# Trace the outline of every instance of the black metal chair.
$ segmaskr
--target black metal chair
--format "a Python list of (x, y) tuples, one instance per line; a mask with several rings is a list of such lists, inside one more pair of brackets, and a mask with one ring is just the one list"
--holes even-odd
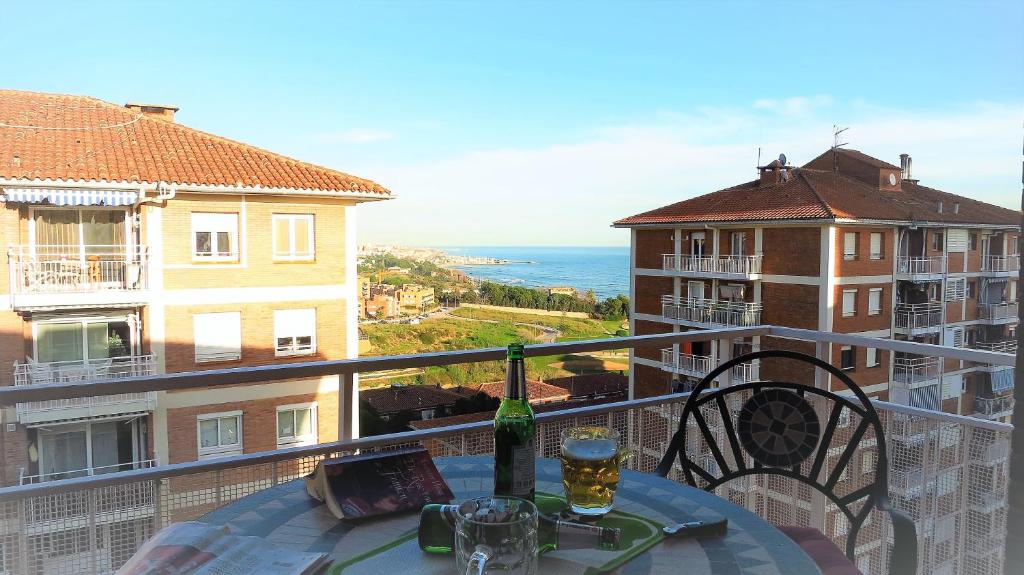
[[(776, 475), (793, 479), (812, 487), (829, 499), (849, 521), (845, 554), (852, 566), (857, 536), (873, 507), (889, 513), (893, 526), (893, 547), (889, 565), (891, 573), (902, 575), (916, 573), (917, 557), (916, 529), (911, 518), (890, 505), (888, 494), (888, 462), (882, 424), (870, 400), (846, 374), (823, 360), (801, 353), (782, 350), (766, 350), (743, 355), (724, 362), (701, 380), (693, 390), (683, 408), (678, 427), (655, 473), (666, 477), (678, 458), (686, 481), (691, 485), (711, 491), (731, 480), (751, 475)], [(778, 381), (755, 381), (707, 391), (712, 382), (725, 371), (746, 362), (766, 358), (781, 358), (806, 362), (833, 375), (853, 392), (854, 398), (804, 384)], [(869, 429), (873, 430), (878, 450), (874, 479), (871, 483), (842, 496), (836, 494), (836, 487)], [(844, 408), (859, 416), (859, 421), (835, 465), (828, 469), (829, 451)], [(692, 419), (715, 464), (702, 466), (687, 453), (687, 430)], [(716, 411), (728, 444), (719, 446), (702, 409)], [(814, 401), (833, 405), (823, 426), (808, 396), (822, 398)], [(729, 410), (730, 401), (736, 406), (746, 393), (751, 393), (739, 410)], [(829, 540), (828, 545), (841, 556), (841, 551)]]

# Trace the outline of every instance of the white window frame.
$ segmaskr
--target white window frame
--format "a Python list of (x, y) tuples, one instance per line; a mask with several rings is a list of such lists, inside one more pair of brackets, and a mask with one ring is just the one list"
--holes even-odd
[[(843, 290), (842, 295), (842, 317), (856, 317), (857, 289), (853, 289), (851, 290)], [(849, 310), (847, 303), (849, 296), (850, 302)]]
[[(194, 354), (196, 363), (202, 363), (224, 361), (235, 361), (241, 359), (241, 313), (237, 311), (229, 311), (227, 312), (220, 312), (198, 313), (192, 314), (193, 329)], [(201, 317), (217, 325), (222, 325), (229, 321), (237, 323), (238, 327), (237, 341), (223, 342), (213, 347), (223, 348), (224, 350), (215, 352), (209, 351), (202, 344), (209, 331), (206, 327), (198, 325), (197, 318)], [(218, 316), (213, 319), (209, 316)]]
[[(856, 354), (854, 346), (840, 346), (840, 369), (844, 371), (851, 371), (855, 370), (856, 366)], [(843, 365), (842, 361), (843, 355), (845, 351), (849, 351), (852, 357), (852, 365), (848, 366)]]
[(946, 341), (943, 342), (943, 345), (951, 347), (962, 348), (965, 346), (965, 340), (966, 336), (964, 326), (956, 326), (954, 327), (946, 328)]
[(883, 259), (884, 248), (883, 244), (884, 240), (884, 234), (881, 232), (871, 232), (870, 237), (869, 258), (872, 260), (879, 260)]
[[(276, 357), (311, 355), (316, 353), (317, 345), (317, 317), (316, 308), (298, 308), (294, 309), (283, 309), (273, 310), (273, 343)], [(312, 323), (310, 333), (305, 333), (298, 331), (291, 333), (286, 327), (281, 325), (286, 314), (311, 314)], [(310, 345), (301, 345), (297, 340), (302, 337), (310, 337)], [(280, 339), (290, 339), (291, 343), (284, 345), (280, 344)]]
[(882, 302), (883, 288), (869, 288), (868, 293), (868, 315), (880, 315), (882, 307)]
[(960, 301), (966, 299), (967, 293), (967, 277), (961, 277), (959, 278), (952, 278), (946, 281), (945, 301), (948, 302)]
[[(317, 425), (318, 419), (318, 406), (316, 402), (307, 402), (309, 403), (290, 404), (277, 406), (276, 410), (275, 425), (275, 432), (277, 435), (277, 445), (279, 448), (309, 445), (314, 445), (318, 443), (318, 429)], [(296, 411), (306, 410), (310, 410), (310, 422), (311, 434), (302, 436), (294, 435), (295, 428), (294, 419)], [(282, 438), (279, 434), (279, 419), (284, 412), (291, 412), (293, 419), (293, 435)]]
[[(222, 412), (197, 415), (196, 421), (197, 425), (196, 429), (197, 451), (199, 459), (203, 459), (231, 455), (243, 454), (243, 411), (239, 410)], [(218, 420), (218, 445), (213, 447), (203, 447), (201, 444), (201, 422), (210, 420)], [(236, 418), (237, 439), (237, 443), (220, 445), (220, 419)]]
[(950, 229), (947, 233), (946, 241), (947, 245), (947, 252), (951, 253), (956, 252), (967, 252), (969, 248), (969, 243), (970, 243), (968, 230), (964, 229)]
[(878, 349), (873, 347), (866, 347), (866, 367), (870, 368), (873, 367), (877, 367), (880, 363), (878, 359)]
[[(701, 300), (702, 302), (705, 298), (704, 294), (706, 289), (704, 282), (700, 281), (687, 281), (687, 298), (690, 299)], [(700, 286), (700, 291), (699, 295), (694, 295), (692, 288), (698, 285)]]
[(843, 237), (843, 259), (847, 261), (857, 260), (857, 256), (858, 232), (844, 232)]
[(746, 231), (739, 231), (737, 232), (731, 232), (730, 237), (730, 255), (740, 257), (745, 255), (745, 251)]
[[(239, 214), (235, 212), (191, 212), (191, 252), (193, 260), (204, 261), (238, 261), (240, 252), (239, 239)], [(197, 254), (197, 234), (204, 232), (211, 233), (211, 254)], [(229, 255), (220, 255), (217, 243), (218, 232), (228, 232), (231, 249)], [(234, 219), (230, 224), (228, 219)]]
[[(307, 261), (315, 259), (315, 234), (314, 229), (315, 219), (313, 214), (272, 214), (272, 251), (273, 259), (277, 261)], [(295, 252), (295, 238), (295, 222), (299, 220), (305, 220), (307, 224), (307, 243), (310, 252), (301, 254)], [(278, 237), (278, 221), (288, 221), (288, 231), (289, 235), (288, 242), (291, 250), (287, 253), (277, 253)]]

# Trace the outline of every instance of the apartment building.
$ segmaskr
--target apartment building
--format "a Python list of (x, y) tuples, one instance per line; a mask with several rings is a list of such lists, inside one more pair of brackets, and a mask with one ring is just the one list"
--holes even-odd
[[(912, 175), (912, 158), (902, 155), (898, 166), (850, 149), (831, 148), (799, 168), (786, 164), (784, 157), (758, 168), (758, 179), (618, 220), (614, 225), (631, 230), (631, 333), (639, 335), (721, 327), (766, 324), (945, 345), (1012, 352), (1016, 349), (1020, 213), (921, 185)], [(686, 390), (725, 359), (762, 346), (824, 354), (872, 396), (908, 405), (997, 420), (1010, 415), (1012, 369), (831, 344), (798, 344), (790, 340), (746, 338), (725, 345), (713, 342), (660, 349), (636, 349), (631, 355), (631, 398)], [(984, 492), (1006, 468), (1007, 444), (995, 441), (969, 441), (946, 429), (898, 425), (889, 430), (892, 497), (902, 509), (912, 510), (933, 573), (980, 572), (1002, 559), (988, 534), (1005, 530), (1005, 503)], [(798, 486), (795, 491), (769, 482), (730, 495), (741, 501), (757, 492), (767, 510), (790, 508), (799, 516), (814, 509), (810, 492)], [(733, 370), (732, 383), (755, 378), (808, 381), (814, 372), (777, 361)], [(857, 543), (866, 555), (861, 570), (884, 559), (885, 542), (868, 536)], [(825, 505), (827, 533), (840, 541), (848, 529), (845, 517)], [(957, 521), (985, 527), (963, 541), (952, 537)], [(985, 493), (961, 505), (956, 499), (963, 483)], [(841, 384), (826, 377), (816, 383), (842, 392)], [(836, 433), (850, 433), (851, 419), (845, 417)], [(853, 472), (840, 480), (839, 489), (847, 489)], [(956, 563), (961, 549), (968, 562)]]
[[(632, 333), (640, 335), (724, 326), (767, 324), (983, 349), (1013, 351), (1017, 320), (1018, 212), (924, 186), (911, 175), (912, 159), (903, 154), (900, 167), (850, 149), (834, 148), (797, 168), (777, 160), (758, 168), (758, 179), (619, 220), (614, 225), (632, 230)], [(871, 395), (905, 404), (996, 419), (1009, 415), (1011, 370), (921, 357), (879, 354), (874, 349), (832, 345), (830, 358)], [(724, 357), (757, 347), (761, 342), (747, 340), (722, 351), (712, 344), (637, 351), (631, 358), (632, 393), (639, 398), (684, 388), (709, 372)], [(759, 365), (750, 365), (732, 375), (738, 381), (758, 376)]]
[[(0, 90), (0, 239), (6, 248), (8, 263), (0, 269), (0, 385), (30, 386), (73, 381), (91, 381), (175, 372), (354, 357), (357, 352), (356, 205), (390, 198), (389, 191), (373, 182), (289, 158), (183, 126), (175, 121), (175, 107), (131, 104), (123, 107), (88, 97)], [(338, 379), (322, 378), (212, 390), (124, 394), (20, 404), (0, 414), (4, 485), (46, 481), (261, 450), (339, 437)]]
[(417, 313), (430, 307), (434, 304), (435, 297), (433, 288), (418, 284), (411, 283), (407, 284), (403, 284), (395, 293), (402, 311), (413, 313)]

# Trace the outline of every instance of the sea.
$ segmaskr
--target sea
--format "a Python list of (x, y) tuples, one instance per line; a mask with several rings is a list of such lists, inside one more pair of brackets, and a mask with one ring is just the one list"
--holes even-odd
[(592, 288), (600, 300), (629, 292), (629, 246), (617, 247), (441, 247), (437, 248), (451, 254), (508, 260), (509, 264), (457, 266), (471, 277), (505, 284), (536, 288), (559, 286), (570, 286), (584, 292)]

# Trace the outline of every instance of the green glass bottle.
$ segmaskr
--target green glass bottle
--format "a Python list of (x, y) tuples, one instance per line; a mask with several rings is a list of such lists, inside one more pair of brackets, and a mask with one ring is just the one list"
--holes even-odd
[[(621, 540), (621, 530), (617, 528), (605, 527), (562, 520), (546, 514), (540, 514), (538, 520), (538, 548), (541, 553), (558, 549), (593, 549), (618, 550)], [(454, 547), (455, 527), (459, 511), (459, 505), (429, 504), (423, 507), (418, 532), (418, 545), (424, 552), (435, 554), (448, 554), (453, 552)]]
[(535, 493), (535, 419), (533, 411), (528, 402), (523, 344), (512, 344), (508, 346), (506, 384), (505, 393), (496, 413), (494, 421), (494, 494), (518, 497), (533, 501)]

